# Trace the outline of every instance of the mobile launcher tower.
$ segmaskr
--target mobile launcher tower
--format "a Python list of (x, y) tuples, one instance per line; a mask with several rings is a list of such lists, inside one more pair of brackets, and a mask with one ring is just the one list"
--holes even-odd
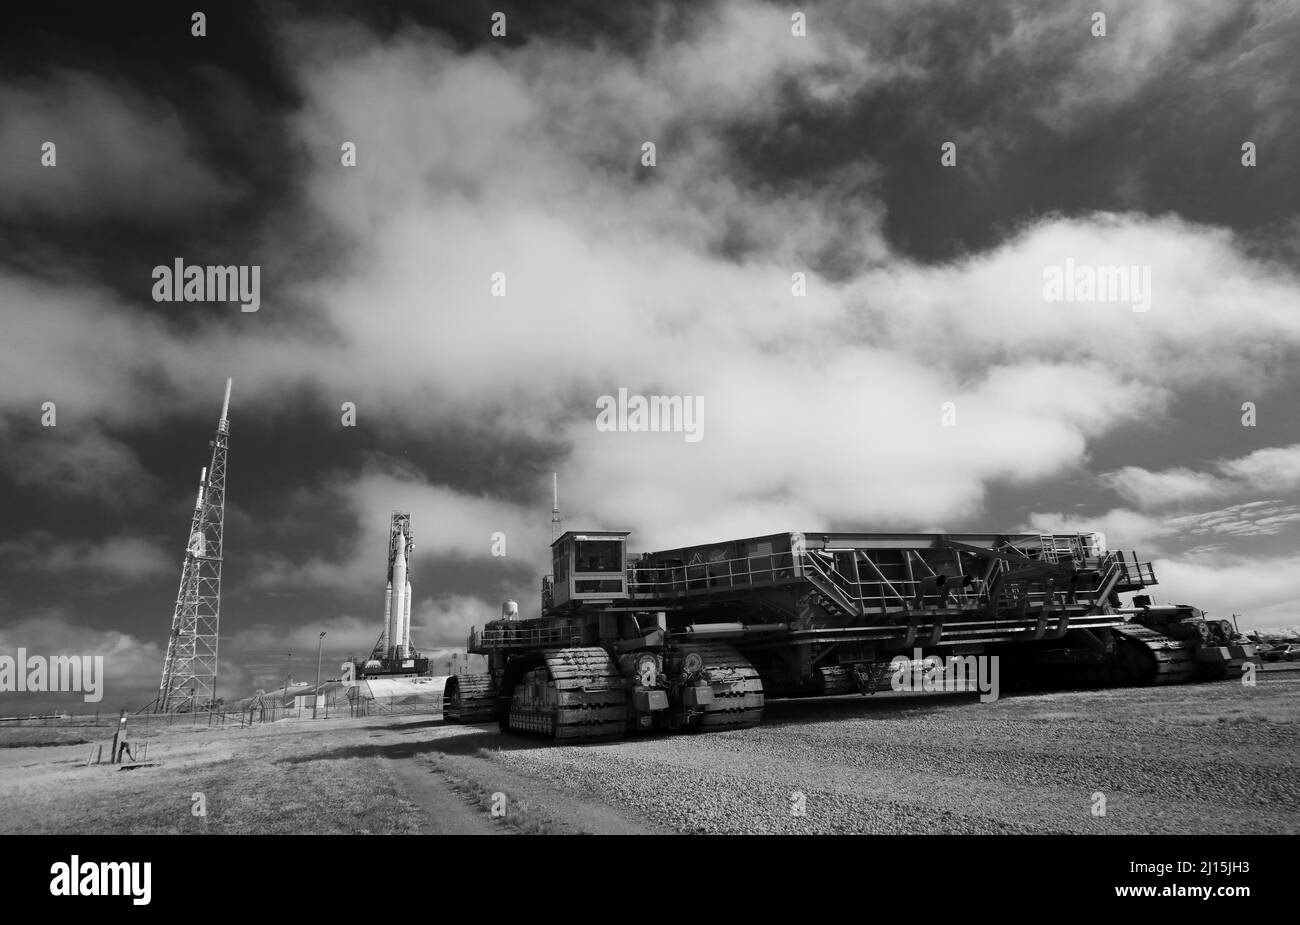
[(410, 629), (412, 590), (409, 562), (414, 548), (410, 513), (395, 511), (391, 513), (388, 553), (384, 627), (369, 658), (363, 662), (351, 659), (352, 676), (356, 679), (383, 677), (428, 675), (429, 660), (417, 652), (411, 644)]

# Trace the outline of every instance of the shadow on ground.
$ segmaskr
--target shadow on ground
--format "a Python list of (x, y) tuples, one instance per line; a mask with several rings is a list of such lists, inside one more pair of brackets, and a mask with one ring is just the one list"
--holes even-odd
[(369, 725), (360, 728), (368, 730), (389, 731), (414, 731), (429, 728), (436, 728), (455, 724), (439, 718), (411, 722), (395, 723), (384, 725)]
[[(366, 725), (357, 730), (370, 732), (370, 738), (382, 738), (385, 734), (404, 737), (402, 742), (356, 743), (309, 754), (280, 759), (281, 763), (291, 764), (358, 757), (406, 758), (424, 754), (468, 755), (483, 749), (510, 751), (526, 751), (542, 748), (590, 748), (606, 746), (617, 741), (650, 741), (684, 733), (662, 732), (632, 735), (620, 740), (601, 740), (558, 743), (550, 740), (500, 732), (495, 722), (461, 726), (438, 718)], [(891, 721), (906, 717), (924, 717), (980, 703), (975, 693), (930, 694), (886, 694), (882, 696), (846, 695), (819, 698), (767, 699), (761, 726), (778, 727), (840, 722), (847, 720), (869, 721)], [(444, 730), (442, 734), (422, 741), (414, 738), (434, 730)], [(727, 734), (726, 730), (704, 733), (685, 733), (705, 736)], [(733, 730), (732, 734), (744, 735), (747, 730)]]

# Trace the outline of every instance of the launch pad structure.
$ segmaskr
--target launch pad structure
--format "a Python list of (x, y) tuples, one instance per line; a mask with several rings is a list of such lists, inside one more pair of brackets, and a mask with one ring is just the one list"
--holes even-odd
[(364, 661), (353, 658), (344, 666), (354, 680), (388, 677), (426, 676), (429, 672), (429, 660), (418, 652), (411, 643), (411, 610), (413, 598), (410, 563), (414, 547), (410, 512), (393, 510), (390, 517), (383, 628), (368, 659)]
[[(154, 712), (198, 712), (217, 708), (221, 703), (217, 695), (219, 624), (224, 533), (224, 509), (230, 428), (229, 409), (232, 380), (227, 380), (220, 418), (212, 440), (210, 464), (203, 469), (191, 520), (158, 695), (152, 705)], [(410, 638), (412, 595), (410, 560), (414, 547), (410, 512), (393, 511), (390, 518), (384, 624), (376, 644), (368, 660), (351, 659), (346, 668), (352, 668), (352, 679), (428, 676), (429, 660), (414, 649)]]
[(210, 446), (212, 451), (209, 465), (202, 471), (187, 541), (155, 712), (210, 710), (217, 700), (219, 621), (223, 551), (223, 532), (229, 428), (229, 408), (232, 380), (227, 379), (220, 419)]

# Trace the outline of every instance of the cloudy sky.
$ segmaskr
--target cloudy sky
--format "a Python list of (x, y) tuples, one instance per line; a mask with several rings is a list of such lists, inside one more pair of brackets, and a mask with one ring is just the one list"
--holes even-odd
[[(558, 472), (566, 526), (631, 530), (633, 551), (787, 530), (1105, 531), (1110, 544), (1156, 561), (1157, 599), (1190, 602), (1257, 628), (1300, 625), (1300, 182), (1300, 15), (1289, 1), (927, 2), (455, 2), (415, 10), (394, 3), (213, 5), (202, 37), (191, 36), (190, 6), (41, 4), (5, 12), (0, 60), (0, 650), (108, 656), (106, 709), (141, 706), (156, 692), (193, 499), (227, 376), (233, 378), (220, 691), (228, 697), (279, 684), (290, 651), (296, 677), (312, 677), (316, 634), (325, 629), (327, 665), (369, 649), (380, 631), (389, 511), (412, 511), (415, 534), (413, 640), (444, 653), (512, 597), (531, 615), (548, 556), (551, 472)], [(260, 266), (261, 309), (244, 313), (237, 302), (154, 302), (152, 271), (175, 262)], [(618, 392), (701, 397), (704, 436), (598, 431), (595, 401)], [(1149, 305), (1045, 298), (1045, 273), (1069, 266), (1150, 268)], [(42, 427), (43, 403), (56, 403), (57, 426)], [(342, 426), (342, 403), (356, 403), (356, 427)], [(491, 36), (493, 11), (505, 13), (506, 36)], [(56, 166), (41, 166), (44, 142), (56, 143)], [(492, 556), (494, 532), (507, 535), (507, 556)], [(342, 165), (343, 143), (356, 144), (356, 166)]]

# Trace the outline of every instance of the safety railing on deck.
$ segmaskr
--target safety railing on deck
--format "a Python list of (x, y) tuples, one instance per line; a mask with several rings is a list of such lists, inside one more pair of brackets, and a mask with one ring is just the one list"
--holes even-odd
[(571, 627), (559, 626), (549, 626), (525, 628), (507, 626), (488, 626), (481, 631), (472, 630), (469, 649), (475, 648), (557, 646), (581, 646), (581, 634)]
[(659, 596), (673, 596), (700, 592), (741, 589), (790, 582), (797, 579), (794, 553), (774, 553), (676, 566), (634, 567), (628, 570), (629, 593)]
[(1152, 563), (1139, 561), (1134, 554), (1125, 554), (1122, 550), (1118, 550), (1113, 553), (1120, 575), (1120, 581), (1128, 585), (1139, 585), (1144, 586), (1157, 584)]
[[(920, 592), (923, 580), (902, 578), (882, 581), (878, 578), (855, 581), (841, 572), (815, 552), (800, 553), (780, 552), (676, 566), (630, 568), (628, 572), (628, 588), (633, 597), (670, 597), (725, 593), (729, 591), (807, 581), (841, 608), (851, 613), (863, 613), (871, 609), (880, 610), (906, 602), (910, 607)], [(979, 588), (966, 588), (949, 594), (949, 600), (960, 607), (976, 606), (979, 595)]]
[[(927, 578), (885, 578), (882, 574), (853, 580), (813, 550), (802, 553), (779, 552), (681, 565), (628, 568), (628, 588), (633, 597), (651, 598), (705, 595), (806, 581), (848, 613), (863, 613), (917, 606), (918, 597), (933, 602), (942, 599), (949, 607), (972, 609), (987, 603), (990, 589), (978, 576), (970, 585), (939, 594), (933, 587), (922, 588)], [(1095, 563), (1105, 577), (1098, 587), (1081, 589), (1076, 594), (1097, 596), (1106, 584), (1146, 585), (1156, 583), (1152, 565), (1116, 550), (1099, 560), (1081, 560), (1080, 565)], [(1041, 577), (1003, 583), (997, 591), (999, 601), (1028, 601), (1031, 605), (1042, 603), (1049, 595)], [(1055, 597), (1066, 593), (1059, 587), (1049, 592)], [(1116, 581), (1109, 581), (1113, 570)], [(859, 565), (871, 568), (864, 560)]]

